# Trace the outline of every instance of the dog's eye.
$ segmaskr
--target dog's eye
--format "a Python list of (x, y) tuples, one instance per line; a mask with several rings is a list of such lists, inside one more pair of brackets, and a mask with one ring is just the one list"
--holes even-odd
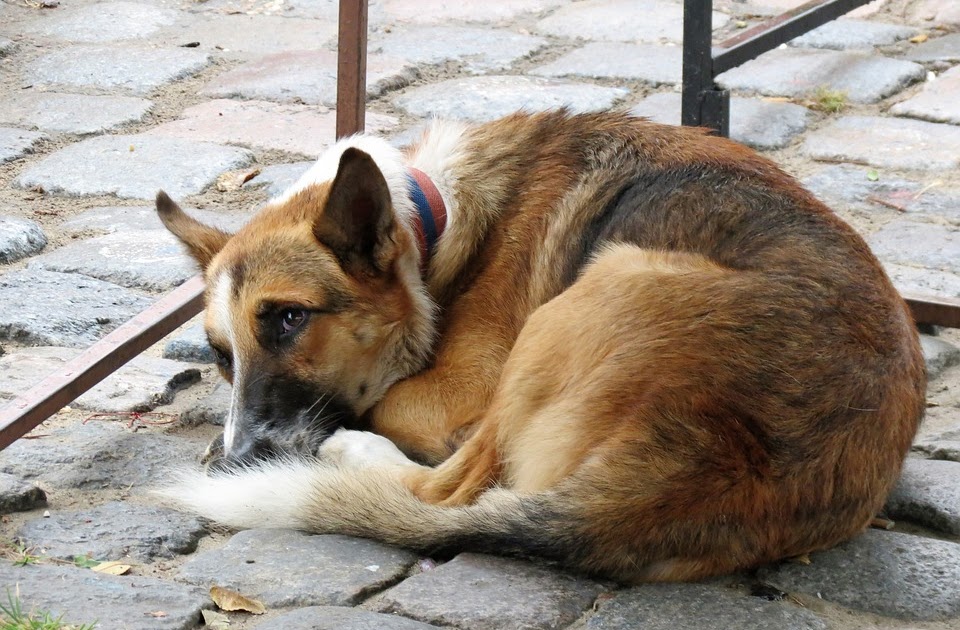
[(232, 367), (232, 360), (231, 356), (216, 347), (212, 347), (213, 350), (216, 364), (221, 367), (228, 370)]
[(280, 312), (281, 331), (281, 335), (289, 334), (295, 331), (302, 326), (307, 319), (307, 312), (301, 309), (287, 308)]

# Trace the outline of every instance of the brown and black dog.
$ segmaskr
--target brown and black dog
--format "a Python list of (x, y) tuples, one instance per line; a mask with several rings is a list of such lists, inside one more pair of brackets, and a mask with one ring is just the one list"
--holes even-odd
[(829, 547), (865, 529), (895, 481), (924, 410), (925, 371), (909, 312), (861, 237), (776, 166), (740, 145), (690, 129), (663, 126), (616, 113), (574, 115), (562, 112), (514, 115), (479, 127), (435, 122), (416, 145), (401, 153), (382, 140), (360, 135), (337, 143), (296, 185), (232, 236), (195, 221), (161, 193), (156, 201), (161, 218), (203, 267), (208, 282), (206, 329), (234, 395), (215, 472), (194, 475), (168, 494), (202, 514), (236, 527), (275, 526), (364, 536), (430, 552), (468, 550), (543, 555), (584, 571), (625, 581), (697, 579)]

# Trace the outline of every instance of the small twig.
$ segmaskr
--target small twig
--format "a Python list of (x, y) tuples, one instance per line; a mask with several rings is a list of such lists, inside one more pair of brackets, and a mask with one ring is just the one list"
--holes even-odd
[[(96, 413), (92, 414), (83, 420), (82, 424), (86, 424), (88, 421), (96, 419), (117, 420), (128, 418), (127, 427), (132, 429), (136, 426), (158, 426), (170, 424), (177, 420), (177, 416), (173, 414), (158, 412), (141, 412), (131, 411), (129, 412), (110, 412)], [(148, 417), (153, 418), (168, 418), (165, 420), (149, 420)]]
[(906, 212), (909, 210), (905, 207), (900, 205), (876, 196), (874, 195), (868, 195), (865, 200), (894, 209), (901, 212)]
[(920, 189), (913, 197), (914, 200), (919, 199), (920, 196), (930, 189), (941, 185), (941, 181), (935, 181)]
[(885, 518), (879, 517), (874, 517), (870, 524), (871, 527), (880, 529), (889, 530), (893, 529), (895, 526), (895, 522), (891, 520)]

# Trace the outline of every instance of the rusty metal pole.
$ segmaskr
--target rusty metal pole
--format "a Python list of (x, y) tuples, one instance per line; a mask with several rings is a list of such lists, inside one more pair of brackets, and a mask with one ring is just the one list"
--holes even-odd
[(367, 31), (368, 13), (368, 0), (339, 0), (339, 11), (336, 134), (338, 139), (365, 130), (366, 78)]

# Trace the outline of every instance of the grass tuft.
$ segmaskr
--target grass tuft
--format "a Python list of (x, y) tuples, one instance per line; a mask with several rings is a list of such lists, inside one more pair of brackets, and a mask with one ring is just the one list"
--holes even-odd
[(54, 618), (49, 612), (37, 613), (24, 613), (18, 594), (13, 594), (7, 589), (7, 604), (0, 603), (0, 630), (95, 630), (95, 624), (72, 625), (62, 622), (62, 616)]

